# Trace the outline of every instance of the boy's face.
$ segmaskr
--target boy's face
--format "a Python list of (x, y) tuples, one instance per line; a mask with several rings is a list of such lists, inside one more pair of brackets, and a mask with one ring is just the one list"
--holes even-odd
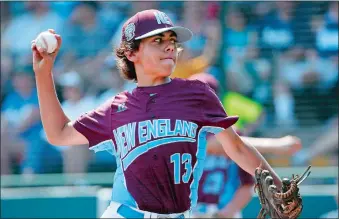
[(172, 31), (168, 31), (163, 33), (150, 37), (143, 39), (142, 40), (139, 47), (139, 50), (134, 53), (135, 59), (134, 63), (143, 67), (145, 73), (155, 75), (161, 77), (166, 77), (171, 75), (175, 68), (177, 62), (178, 54), (178, 50), (177, 39), (176, 34)]

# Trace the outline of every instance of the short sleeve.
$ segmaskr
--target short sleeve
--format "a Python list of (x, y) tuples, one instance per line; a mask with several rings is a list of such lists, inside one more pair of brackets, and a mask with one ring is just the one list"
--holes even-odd
[(237, 116), (228, 116), (221, 102), (214, 91), (206, 84), (205, 85), (204, 98), (201, 109), (202, 109), (203, 125), (204, 126), (209, 126), (217, 128), (219, 128), (218, 130), (226, 129), (234, 124), (238, 121), (239, 117)]
[(111, 110), (112, 100), (109, 100), (100, 106), (96, 109), (86, 113), (82, 115), (74, 122), (73, 127), (87, 138), (89, 142), (89, 148), (103, 142), (112, 139), (110, 134), (111, 130)]

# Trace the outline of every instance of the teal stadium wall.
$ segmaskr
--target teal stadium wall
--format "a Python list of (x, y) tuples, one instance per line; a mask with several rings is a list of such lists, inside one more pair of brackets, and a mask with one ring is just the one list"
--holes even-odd
[[(8, 199), (1, 199), (1, 218), (93, 218), (98, 217), (97, 206), (97, 197), (93, 193), (93, 196), (58, 197), (40, 197), (20, 198), (16, 199), (12, 198)], [(319, 196), (308, 196), (304, 197), (304, 210), (300, 218), (318, 218), (320, 215), (332, 210), (336, 209), (336, 204), (333, 196)], [(246, 208), (244, 209), (243, 214), (244, 218), (256, 218), (257, 214), (259, 211), (259, 202), (257, 197), (253, 197), (253, 198)]]
[[(111, 195), (111, 185), (114, 173), (92, 173), (86, 175), (85, 179), (89, 184), (94, 186), (66, 186), (71, 178), (64, 174), (47, 174), (35, 177), (35, 179), (28, 182), (21, 176), (3, 176), (1, 179), (1, 218), (99, 218), (109, 203)], [(300, 218), (317, 218), (321, 215), (337, 208), (335, 196), (338, 192), (337, 182), (338, 176), (338, 167), (334, 167), (320, 168), (314, 167), (310, 176), (303, 184), (300, 188), (300, 192), (303, 197), (304, 209)], [(260, 207), (259, 201), (255, 193), (252, 199), (243, 212), (244, 218), (256, 218)], [(276, 168), (278, 174), (282, 176), (289, 176), (293, 173), (299, 173), (303, 172), (304, 168)], [(77, 177), (75, 174), (71, 176)]]

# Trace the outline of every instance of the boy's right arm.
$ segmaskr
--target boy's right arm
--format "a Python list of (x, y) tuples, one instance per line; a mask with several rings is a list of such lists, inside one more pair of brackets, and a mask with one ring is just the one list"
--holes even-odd
[(48, 31), (54, 34), (58, 42), (58, 46), (55, 52), (49, 55), (46, 51), (41, 50), (39, 52), (33, 39), (31, 47), (33, 54), (33, 68), (35, 73), (36, 83), (40, 108), (40, 112), (43, 125), (48, 140), (50, 144), (57, 145), (81, 145), (89, 143), (86, 137), (75, 129), (73, 126), (73, 124), (63, 111), (60, 103), (57, 97), (54, 83), (53, 78), (52, 71), (55, 59), (61, 45), (61, 37), (56, 34), (54, 30), (50, 30)]

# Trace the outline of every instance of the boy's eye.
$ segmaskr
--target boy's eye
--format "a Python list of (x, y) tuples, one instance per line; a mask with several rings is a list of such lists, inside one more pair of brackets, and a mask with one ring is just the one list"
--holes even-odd
[[(173, 38), (174, 39), (170, 39), (169, 42), (177, 47), (180, 46), (177, 41), (177, 39)], [(155, 38), (154, 41), (155, 42), (158, 44), (162, 44), (163, 43), (163, 39), (161, 38)]]

